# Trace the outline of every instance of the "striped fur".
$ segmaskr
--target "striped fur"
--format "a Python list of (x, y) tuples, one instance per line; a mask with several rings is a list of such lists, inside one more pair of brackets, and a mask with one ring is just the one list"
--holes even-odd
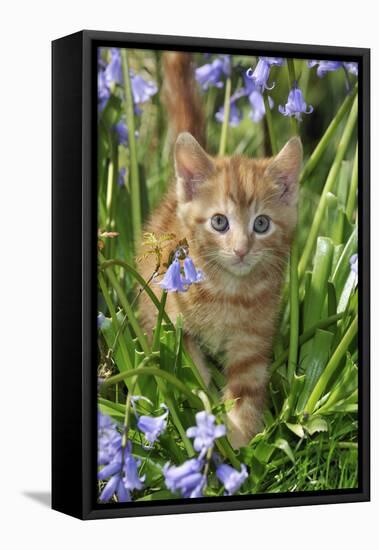
[[(229, 438), (234, 447), (245, 445), (253, 435), (259, 431), (267, 381), (267, 366), (271, 357), (272, 342), (275, 331), (279, 308), (284, 269), (287, 261), (293, 231), (296, 224), (297, 181), (301, 160), (301, 143), (292, 139), (274, 159), (251, 159), (238, 156), (219, 158), (211, 158), (189, 134), (181, 134), (177, 141), (175, 154), (176, 180), (146, 226), (146, 230), (157, 234), (174, 233), (176, 242), (186, 237), (196, 267), (201, 268), (206, 276), (204, 282), (191, 286), (186, 293), (168, 293), (167, 312), (174, 321), (179, 313), (184, 316), (185, 344), (207, 383), (210, 378), (199, 343), (216, 354), (223, 352), (227, 382), (224, 394), (225, 399), (236, 399), (235, 405), (229, 414)], [(144, 294), (141, 298), (141, 316), (146, 331), (151, 333), (156, 321), (156, 309)], [(252, 229), (254, 217), (263, 213), (271, 218), (272, 226), (267, 234), (257, 235)], [(230, 222), (230, 230), (222, 234), (216, 232), (209, 222), (215, 213), (225, 214)], [(155, 268), (155, 258), (149, 257), (141, 263), (142, 274), (147, 280)], [(248, 250), (243, 262), (237, 263), (239, 259), (233, 251), (242, 247)], [(159, 286), (153, 285), (154, 292), (160, 297)]]

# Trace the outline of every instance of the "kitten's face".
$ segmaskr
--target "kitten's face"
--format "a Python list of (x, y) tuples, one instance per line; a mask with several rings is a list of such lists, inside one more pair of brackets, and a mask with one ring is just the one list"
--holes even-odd
[(301, 162), (301, 146), (299, 140), (291, 140), (278, 156), (273, 159), (256, 160), (239, 157), (220, 159), (210, 159), (193, 139), (186, 134), (184, 142), (176, 153), (176, 166), (178, 178), (178, 214), (189, 229), (191, 238), (190, 247), (195, 248), (205, 270), (209, 273), (221, 269), (235, 277), (244, 277), (250, 274), (256, 265), (263, 262), (270, 266), (278, 257), (282, 258), (288, 250), (291, 238), (296, 222), (297, 181)]

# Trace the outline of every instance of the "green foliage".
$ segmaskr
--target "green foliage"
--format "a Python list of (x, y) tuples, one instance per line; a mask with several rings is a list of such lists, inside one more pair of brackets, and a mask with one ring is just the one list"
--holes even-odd
[[(357, 313), (358, 303), (355, 275), (351, 272), (350, 259), (357, 250), (357, 187), (358, 183), (356, 142), (357, 89), (347, 95), (342, 70), (319, 80), (303, 60), (295, 60), (293, 68), (308, 102), (314, 105), (315, 113), (295, 127), (274, 109), (266, 122), (254, 123), (245, 116), (238, 128), (222, 126), (214, 120), (214, 113), (225, 101), (224, 90), (212, 88), (203, 96), (207, 111), (209, 149), (211, 153), (222, 152), (260, 156), (267, 151), (270, 140), (276, 139), (274, 150), (282, 146), (295, 131), (299, 131), (304, 146), (305, 162), (301, 180), (298, 229), (286, 280), (281, 318), (274, 348), (264, 429), (239, 453), (234, 452), (225, 437), (216, 441), (222, 459), (238, 468), (241, 461), (248, 465), (249, 475), (239, 494), (275, 493), (357, 487), (358, 438), (357, 425), (358, 391)], [(137, 431), (129, 430), (134, 454), (142, 459), (142, 470), (147, 476), (146, 488), (137, 500), (161, 500), (176, 497), (166, 489), (161, 472), (162, 465), (169, 460), (178, 464), (195, 454), (185, 429), (194, 424), (195, 413), (205, 407), (199, 395), (200, 389), (220, 421), (234, 403), (220, 403), (220, 391), (224, 382), (223, 375), (212, 362), (213, 382), (205, 387), (195, 364), (184, 348), (182, 319), (169, 319), (165, 311), (165, 295), (160, 303), (139, 274), (135, 258), (135, 242), (141, 232), (141, 223), (165, 192), (172, 172), (167, 136), (167, 122), (158, 96), (143, 107), (143, 113), (137, 120), (131, 107), (130, 81), (126, 78), (125, 100), (113, 94), (99, 118), (98, 143), (98, 221), (101, 232), (118, 232), (116, 237), (100, 237), (98, 307), (107, 317), (99, 333), (99, 375), (106, 377), (98, 401), (101, 411), (122, 422), (128, 389), (134, 384), (134, 393), (148, 397), (152, 404), (145, 406), (149, 412), (157, 410), (163, 401), (170, 409), (168, 429), (151, 451), (144, 451)], [(160, 82), (160, 53), (132, 50), (122, 56), (124, 77), (130, 65), (136, 72), (147, 72)], [(136, 301), (142, 292), (147, 292), (157, 308), (157, 324), (151, 344), (139, 323)], [(276, 104), (284, 104), (288, 93), (287, 67), (276, 67), (272, 72), (276, 85), (271, 94)], [(128, 126), (139, 131), (138, 140), (133, 135), (128, 148), (118, 145), (112, 129), (126, 111)], [(226, 95), (242, 82), (236, 70), (226, 86)], [(236, 55), (233, 62), (247, 68), (256, 64), (254, 59)], [(125, 184), (121, 187), (116, 183), (121, 166), (126, 170)], [(219, 488), (210, 482), (207, 494), (220, 494)]]

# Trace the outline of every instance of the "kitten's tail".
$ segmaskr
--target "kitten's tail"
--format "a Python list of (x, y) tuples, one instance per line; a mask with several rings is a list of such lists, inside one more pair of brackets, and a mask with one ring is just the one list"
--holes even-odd
[(205, 148), (206, 134), (205, 115), (197, 85), (194, 76), (193, 58), (191, 54), (179, 52), (165, 52), (163, 55), (163, 69), (164, 73), (163, 82), (163, 100), (167, 108), (172, 142), (176, 140), (178, 134), (185, 131), (191, 133), (200, 144)]

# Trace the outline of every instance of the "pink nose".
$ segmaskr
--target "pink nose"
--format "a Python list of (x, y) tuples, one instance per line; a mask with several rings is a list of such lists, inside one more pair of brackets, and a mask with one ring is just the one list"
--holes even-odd
[(248, 251), (246, 248), (239, 248), (237, 249), (233, 249), (233, 252), (242, 260), (246, 255)]

